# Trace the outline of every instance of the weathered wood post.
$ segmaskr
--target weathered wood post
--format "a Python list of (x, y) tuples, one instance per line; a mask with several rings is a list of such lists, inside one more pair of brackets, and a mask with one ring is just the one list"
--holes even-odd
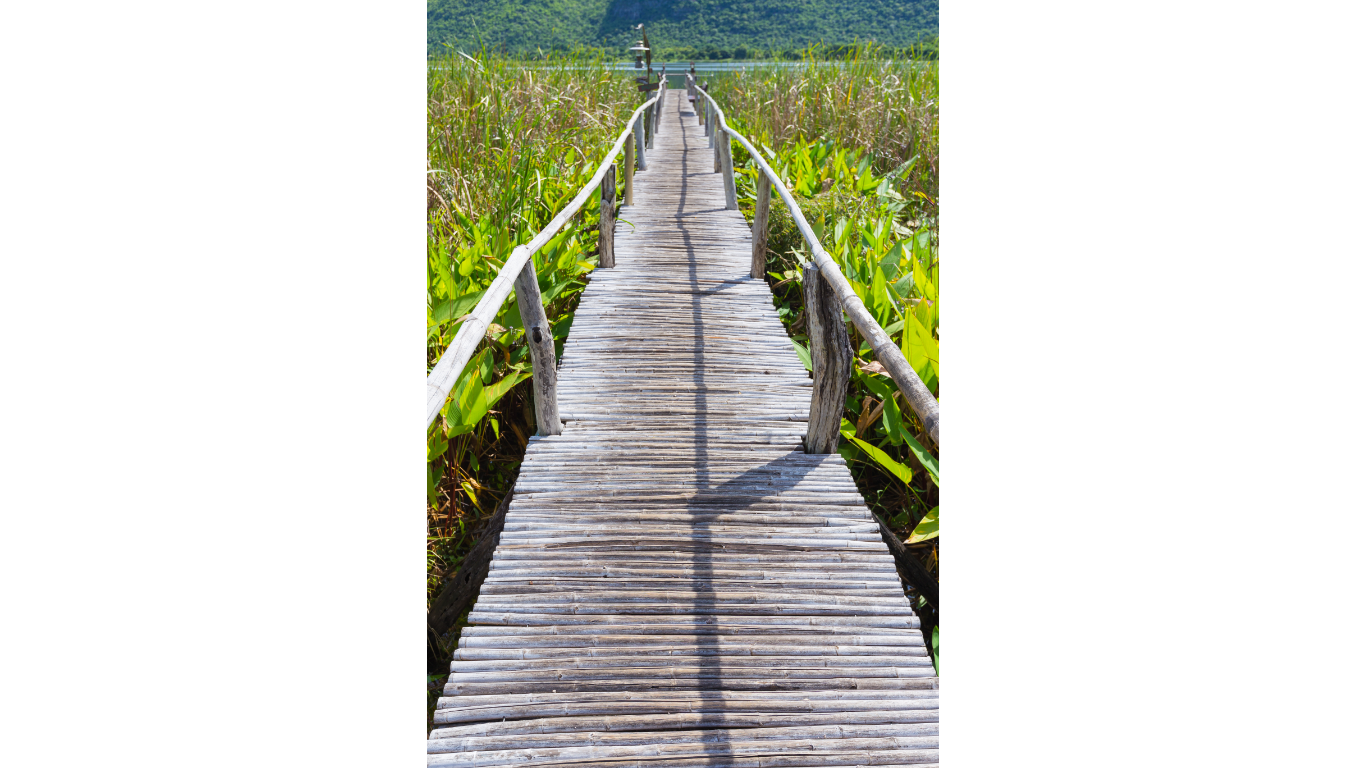
[(633, 142), (627, 141), (626, 143), (623, 167), (625, 178), (624, 203), (627, 207), (633, 205), (633, 179), (635, 168), (634, 150), (635, 146)]
[(611, 268), (615, 266), (614, 247), (614, 209), (616, 193), (615, 185), (616, 181), (615, 164), (608, 167), (600, 186), (601, 191), (599, 233), (599, 267)]
[[(702, 109), (698, 116), (700, 124), (704, 125), (704, 133), (709, 136), (709, 127), (707, 121), (708, 116), (710, 113), (710, 103), (699, 95), (698, 100), (702, 105)], [(704, 83), (699, 86), (701, 91), (707, 91), (707, 84)]]
[(721, 168), (720, 153), (720, 143), (718, 135), (720, 131), (719, 121), (714, 114), (711, 119), (711, 133), (709, 137), (709, 148), (713, 148), (713, 157), (714, 165), (713, 172), (720, 172)]
[(814, 261), (807, 261), (802, 266), (805, 312), (814, 380), (805, 448), (807, 454), (827, 454), (836, 452), (839, 441), (839, 426), (844, 407), (853, 356), (838, 297), (825, 280)]
[(535, 270), (535, 259), (534, 254), (527, 261), (514, 283), (517, 299), (533, 367), (532, 385), (538, 430), (537, 435), (561, 435), (561, 423), (559, 418), (556, 391), (556, 357), (554, 341), (543, 307)]
[(751, 278), (760, 279), (764, 277), (766, 262), (766, 251), (768, 220), (770, 204), (770, 182), (765, 172), (760, 168), (756, 188), (757, 193), (754, 217), (752, 228), (752, 249)]
[(665, 95), (667, 91), (667, 85), (666, 72), (665, 68), (661, 68), (660, 77), (658, 83), (657, 94), (658, 98), (654, 106), (654, 121), (652, 126), (651, 141), (651, 149), (653, 146), (654, 135), (658, 132)]
[(720, 154), (720, 170), (723, 175), (723, 186), (725, 194), (725, 209), (730, 210), (738, 210), (738, 204), (733, 166), (733, 158), (731, 148), (730, 135), (723, 130), (719, 130), (718, 150)]
[(633, 125), (633, 130), (635, 138), (636, 162), (636, 166), (637, 170), (643, 171), (647, 170), (645, 152), (643, 116), (635, 121)]

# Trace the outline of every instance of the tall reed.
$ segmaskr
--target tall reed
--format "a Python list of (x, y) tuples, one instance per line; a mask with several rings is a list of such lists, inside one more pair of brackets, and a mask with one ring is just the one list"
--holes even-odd
[(844, 149), (860, 149), (872, 159), (873, 174), (885, 174), (910, 162), (901, 179), (901, 195), (912, 200), (931, 218), (937, 220), (939, 164), (939, 88), (937, 59), (890, 59), (881, 56), (877, 45), (871, 44), (851, 50), (841, 62), (828, 62), (808, 54), (802, 67), (758, 65), (739, 71), (707, 75), (710, 92), (723, 106), (729, 124), (770, 147), (783, 147), (797, 141), (829, 140)]
[[(580, 54), (521, 63), (500, 56), (451, 54), (428, 61), (428, 364), (429, 371), (455, 336), (464, 317), (487, 288), (515, 246), (532, 238), (589, 179), (596, 165), (640, 100), (631, 80), (599, 58)], [(479, 524), (509, 486), (535, 422), (525, 380), (530, 368), (513, 300), (509, 300), (452, 392), (453, 398), (428, 434), (429, 601), (475, 539)], [(534, 260), (549, 320), (559, 341), (567, 331), (584, 275), (596, 265), (596, 198)]]

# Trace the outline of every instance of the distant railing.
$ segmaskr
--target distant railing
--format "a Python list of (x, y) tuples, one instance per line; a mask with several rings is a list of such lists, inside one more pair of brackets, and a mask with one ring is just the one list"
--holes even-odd
[[(615, 159), (625, 146), (625, 201), (628, 206), (633, 203), (633, 177), (635, 168), (646, 170), (646, 143), (645, 128), (652, 108), (659, 102), (668, 86), (661, 78), (658, 93), (643, 103), (633, 114), (592, 178), (572, 201), (553, 218), (549, 224), (527, 243), (516, 247), (475, 307), (464, 320), (454, 339), (427, 377), (427, 426), (433, 423), (466, 365), (511, 291), (516, 287), (518, 304), (531, 354), (536, 418), (539, 435), (558, 435), (561, 431), (556, 395), (556, 362), (554, 342), (543, 308), (532, 256), (552, 238), (587, 201), (595, 188), (599, 188), (602, 199), (599, 236), (599, 267), (614, 268), (613, 234), (615, 194)], [(650, 129), (651, 143), (658, 124), (658, 112), (655, 108)], [(626, 143), (633, 134), (634, 143)]]
[[(811, 341), (812, 368), (815, 380), (806, 449), (812, 453), (832, 453), (838, 444), (838, 430), (853, 355), (839, 310), (843, 309), (898, 387), (936, 445), (939, 441), (939, 404), (894, 343), (862, 303), (837, 264), (823, 248), (783, 181), (748, 140), (727, 125), (722, 111), (703, 85), (699, 88), (692, 73), (685, 75), (688, 92), (702, 108), (697, 112), (716, 152), (715, 170), (723, 173), (727, 209), (738, 209), (729, 141), (715, 142), (718, 128), (741, 144), (764, 173), (757, 179), (757, 195), (752, 238), (751, 277), (764, 278), (770, 186), (777, 190), (813, 255), (813, 261), (802, 266)], [(812, 278), (817, 271), (825, 278), (823, 282)]]

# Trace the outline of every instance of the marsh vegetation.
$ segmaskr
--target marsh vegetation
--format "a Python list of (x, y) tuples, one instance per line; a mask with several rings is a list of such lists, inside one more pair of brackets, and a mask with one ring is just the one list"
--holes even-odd
[[(937, 398), (939, 389), (938, 62), (884, 58), (869, 48), (851, 51), (841, 66), (759, 67), (708, 76), (710, 91), (726, 111), (729, 123), (763, 148), (864, 303), (893, 338)], [(428, 370), (435, 364), (515, 246), (531, 239), (584, 185), (640, 100), (632, 80), (601, 57), (577, 55), (544, 59), (532, 65), (495, 56), (449, 55), (431, 59), (428, 70)], [(529, 385), (530, 363), (515, 300), (508, 301), (453, 389), (448, 403), (427, 433), (428, 597), (430, 606), (514, 481), (535, 421)], [(933, 575), (938, 571), (938, 451), (851, 326), (857, 356), (845, 406), (843, 453), (872, 509), (905, 539)], [(598, 201), (596, 196), (533, 260), (559, 354), (588, 274), (597, 266)], [(783, 206), (775, 202), (770, 219), (768, 271), (775, 302), (800, 357), (806, 345), (800, 266), (808, 250)], [(741, 209), (752, 218), (756, 166), (737, 144), (733, 147)], [(458, 626), (441, 642), (453, 644)]]

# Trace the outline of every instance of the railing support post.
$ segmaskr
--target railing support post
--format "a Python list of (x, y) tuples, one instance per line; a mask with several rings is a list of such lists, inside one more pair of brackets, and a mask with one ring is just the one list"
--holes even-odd
[(653, 148), (654, 137), (658, 131), (665, 95), (668, 89), (665, 71), (661, 70), (659, 85), (657, 92), (658, 99), (653, 107), (654, 111), (654, 120), (652, 125), (651, 140), (651, 148)]
[(556, 360), (554, 340), (543, 308), (535, 270), (535, 258), (533, 253), (519, 274), (514, 285), (533, 368), (532, 385), (538, 432), (541, 436), (561, 434), (561, 423), (559, 418), (556, 391)]
[(615, 267), (614, 247), (614, 213), (616, 186), (615, 166), (610, 166), (607, 171), (601, 183), (600, 217), (599, 228), (599, 259), (598, 266), (608, 268)]
[(645, 152), (644, 134), (643, 115), (642, 118), (637, 120), (633, 125), (633, 130), (635, 138), (636, 160), (636, 166), (637, 170), (643, 171), (647, 170)]
[(802, 264), (802, 278), (814, 384), (811, 399), (805, 449), (807, 454), (829, 454), (837, 451), (839, 440), (839, 429), (853, 358), (853, 354), (838, 298), (813, 261)]
[(635, 170), (634, 147), (634, 143), (629, 141), (626, 143), (623, 167), (623, 171), (625, 175), (624, 205), (628, 206), (633, 205), (633, 178)]
[(720, 170), (723, 175), (723, 185), (726, 203), (724, 207), (728, 210), (738, 210), (738, 204), (733, 166), (733, 159), (731, 150), (730, 135), (724, 131), (720, 131), (718, 145)]
[(768, 227), (768, 220), (770, 204), (770, 183), (766, 173), (760, 170), (756, 186), (757, 193), (754, 217), (752, 228), (752, 249), (751, 278), (762, 279), (765, 273), (766, 262)]

